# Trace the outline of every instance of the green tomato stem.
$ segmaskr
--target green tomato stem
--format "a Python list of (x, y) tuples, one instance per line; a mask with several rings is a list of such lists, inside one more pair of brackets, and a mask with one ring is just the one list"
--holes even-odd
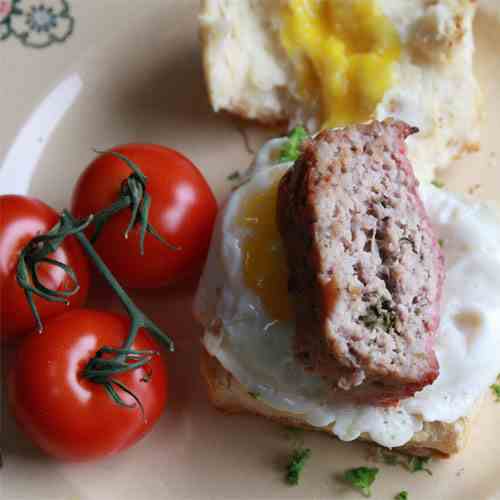
[[(76, 294), (80, 289), (77, 277), (71, 267), (48, 257), (50, 254), (54, 253), (57, 249), (68, 236), (74, 235), (84, 230), (93, 221), (91, 216), (87, 220), (69, 223), (61, 220), (46, 234), (35, 237), (23, 249), (19, 257), (16, 273), (16, 280), (23, 290), (36, 322), (37, 328), (40, 333), (43, 329), (43, 325), (34, 301), (36, 295), (48, 301), (68, 304), (68, 298)], [(74, 287), (69, 290), (51, 290), (44, 286), (38, 276), (38, 266), (43, 263), (62, 268), (71, 279)]]
[[(43, 325), (34, 301), (35, 295), (50, 301), (69, 303), (68, 298), (77, 293), (80, 289), (77, 276), (71, 267), (48, 257), (62, 244), (66, 237), (73, 236), (78, 240), (86, 253), (117, 296), (131, 320), (129, 332), (126, 340), (121, 348), (102, 347), (88, 363), (83, 372), (83, 376), (94, 383), (101, 384), (115, 403), (128, 408), (139, 406), (144, 417), (144, 409), (138, 397), (131, 391), (115, 376), (146, 366), (158, 353), (154, 351), (139, 351), (131, 348), (141, 328), (147, 330), (170, 352), (174, 352), (174, 342), (156, 324), (139, 309), (111, 272), (92, 245), (97, 239), (110, 218), (123, 210), (131, 209), (131, 217), (124, 235), (125, 239), (136, 225), (140, 225), (139, 242), (140, 254), (144, 255), (144, 244), (146, 233), (150, 234), (174, 252), (180, 248), (165, 241), (148, 222), (151, 198), (146, 189), (147, 179), (136, 164), (118, 152), (104, 152), (124, 161), (133, 172), (122, 184), (119, 198), (109, 207), (83, 221), (77, 220), (65, 209), (57, 225), (46, 234), (36, 237), (22, 250), (18, 264), (16, 277), (25, 294), (39, 330), (43, 331)], [(70, 290), (53, 291), (44, 286), (38, 276), (38, 266), (43, 263), (62, 268), (71, 279), (74, 287)], [(92, 222), (94, 226), (94, 234), (90, 241), (83, 232)], [(131, 404), (125, 402), (117, 389), (130, 396), (136, 402)], [(143, 379), (144, 383), (150, 380), (151, 374), (147, 373)]]
[[(92, 382), (103, 385), (109, 396), (116, 404), (128, 408), (133, 408), (138, 405), (144, 419), (146, 418), (143, 406), (139, 398), (120, 381), (114, 378), (118, 375), (143, 367), (149, 363), (153, 357), (159, 353), (152, 351), (138, 351), (131, 348), (141, 328), (147, 329), (169, 352), (174, 352), (174, 344), (171, 338), (167, 335), (148, 317), (139, 309), (114, 276), (94, 248), (83, 232), (77, 232), (75, 235), (86, 253), (93, 262), (96, 268), (116, 294), (131, 319), (131, 324), (128, 336), (123, 346), (119, 349), (107, 347), (102, 347), (88, 363), (83, 372), (83, 376)], [(62, 221), (77, 225), (78, 221), (66, 210), (62, 213)], [(117, 388), (132, 397), (134, 404), (127, 404), (117, 390)], [(106, 355), (116, 355), (116, 358), (102, 358)]]
[[(130, 332), (126, 342), (122, 348), (129, 349), (135, 339), (140, 328), (145, 328), (164, 345), (170, 352), (174, 352), (174, 344), (170, 337), (162, 332), (160, 328), (139, 309), (126, 292), (97, 253), (92, 245), (83, 232), (78, 232), (74, 234), (78, 240), (89, 257), (90, 257), (99, 273), (104, 277), (108, 284), (113, 290), (117, 296), (130, 317), (132, 322)], [(66, 210), (62, 213), (62, 219), (70, 221), (70, 223), (77, 225), (78, 221)]]

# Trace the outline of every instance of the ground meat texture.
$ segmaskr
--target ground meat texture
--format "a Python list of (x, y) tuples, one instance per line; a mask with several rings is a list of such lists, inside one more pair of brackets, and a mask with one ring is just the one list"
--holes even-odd
[(433, 345), (439, 323), (440, 301), (444, 277), (443, 255), (417, 191), (418, 183), (406, 155), (405, 139), (417, 130), (402, 122), (387, 120), (322, 132), (304, 145), (302, 156), (280, 182), (278, 204), (278, 220), (289, 263), (290, 289), (295, 300), (297, 332), (295, 342), (296, 355), (309, 371), (322, 374), (331, 384), (335, 397), (359, 403), (388, 406), (412, 395), (434, 381), (440, 371)]

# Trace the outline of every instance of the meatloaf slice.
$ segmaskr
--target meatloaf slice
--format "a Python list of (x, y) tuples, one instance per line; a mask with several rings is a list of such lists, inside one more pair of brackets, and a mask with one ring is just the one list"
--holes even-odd
[(400, 121), (387, 120), (322, 132), (304, 145), (302, 156), (282, 180), (279, 188), (278, 215), (280, 230), (286, 249), (290, 273), (290, 288), (296, 304), (296, 354), (308, 370), (321, 374), (331, 383), (336, 397), (360, 403), (388, 406), (412, 395), (434, 381), (440, 371), (433, 345), (435, 333), (439, 325), (440, 301), (444, 278), (443, 255), (417, 191), (418, 183), (406, 155), (405, 139), (417, 130)]

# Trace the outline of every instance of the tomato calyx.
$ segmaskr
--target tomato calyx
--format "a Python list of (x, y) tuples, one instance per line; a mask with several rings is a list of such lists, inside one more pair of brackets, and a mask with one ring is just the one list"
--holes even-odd
[[(88, 363), (83, 372), (83, 377), (97, 384), (102, 384), (112, 399), (121, 406), (132, 408), (138, 405), (144, 418), (144, 408), (139, 398), (121, 382), (113, 377), (120, 374), (146, 366), (150, 363), (153, 357), (159, 355), (158, 351), (147, 350), (119, 349), (107, 347), (102, 347)], [(126, 403), (116, 390), (116, 386), (129, 395), (135, 400), (135, 404)], [(149, 374), (141, 379), (144, 382), (148, 382), (153, 374)], [(110, 357), (109, 355), (117, 357)]]
[(146, 233), (150, 234), (172, 251), (180, 251), (179, 247), (165, 240), (154, 228), (148, 221), (151, 204), (151, 197), (147, 191), (147, 178), (136, 164), (124, 155), (115, 151), (100, 151), (96, 150), (95, 152), (102, 155), (108, 154), (122, 160), (133, 172), (122, 184), (119, 198), (109, 207), (100, 212), (94, 216), (95, 231), (91, 239), (92, 244), (96, 241), (101, 233), (103, 228), (111, 217), (126, 208), (130, 208), (132, 213), (129, 224), (123, 236), (127, 239), (130, 232), (136, 225), (140, 225), (140, 236), (139, 240), (140, 252), (140, 256), (144, 255), (144, 245)]
[[(75, 237), (78, 239), (84, 250), (91, 259), (97, 269), (114, 291), (132, 321), (127, 339), (121, 349), (103, 346), (88, 363), (83, 372), (83, 376), (95, 383), (102, 384), (112, 399), (118, 404), (129, 407), (136, 406), (126, 404), (117, 392), (115, 386), (132, 396), (143, 412), (142, 405), (138, 398), (121, 382), (115, 379), (114, 376), (145, 366), (151, 361), (152, 357), (160, 354), (153, 351), (133, 351), (131, 347), (141, 328), (148, 331), (172, 353), (175, 349), (173, 341), (149, 318), (139, 309), (113, 275), (82, 231), (75, 233)], [(70, 224), (79, 224), (66, 209), (62, 214), (62, 220)], [(103, 355), (113, 355), (116, 357), (109, 357), (104, 358)]]
[[(92, 215), (84, 221), (78, 224), (68, 223), (66, 219), (61, 219), (47, 234), (38, 236), (31, 240), (21, 252), (19, 257), (16, 275), (16, 280), (24, 292), (31, 310), (36, 320), (37, 328), (40, 333), (44, 328), (38, 311), (34, 301), (34, 294), (48, 301), (69, 304), (68, 298), (78, 293), (80, 289), (78, 277), (71, 266), (48, 257), (54, 253), (66, 238), (84, 230), (91, 223)], [(43, 285), (38, 275), (38, 267), (41, 263), (61, 268), (69, 277), (73, 285), (71, 289), (61, 290), (52, 290)]]

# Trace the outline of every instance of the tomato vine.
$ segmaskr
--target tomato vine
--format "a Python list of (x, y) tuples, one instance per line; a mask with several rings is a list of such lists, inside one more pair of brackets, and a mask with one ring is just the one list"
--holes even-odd
[[(140, 329), (145, 328), (170, 352), (174, 352), (174, 342), (155, 323), (140, 310), (114, 276), (94, 248), (92, 244), (99, 236), (112, 216), (124, 210), (131, 210), (131, 216), (129, 224), (124, 234), (125, 239), (136, 225), (140, 225), (140, 253), (144, 255), (144, 240), (147, 232), (165, 244), (168, 251), (176, 251), (180, 248), (165, 241), (148, 222), (151, 198), (147, 191), (147, 179), (138, 166), (125, 156), (117, 152), (111, 151), (99, 154), (110, 154), (120, 159), (132, 170), (132, 174), (123, 182), (118, 199), (109, 207), (83, 220), (78, 220), (66, 210), (62, 212), (59, 222), (46, 234), (38, 236), (31, 240), (21, 252), (17, 268), (17, 281), (23, 290), (37, 324), (39, 332), (43, 333), (43, 324), (34, 302), (35, 295), (50, 301), (65, 302), (79, 290), (78, 278), (71, 267), (50, 257), (69, 236), (78, 240), (87, 255), (119, 299), (131, 320), (131, 324), (128, 336), (123, 346), (118, 349), (105, 346), (101, 347), (83, 370), (83, 376), (94, 383), (101, 384), (117, 404), (129, 407), (117, 391), (118, 388), (133, 397), (142, 410), (141, 402), (124, 384), (116, 379), (116, 375), (145, 366), (159, 353), (152, 351), (139, 351), (130, 349)], [(72, 289), (60, 291), (50, 290), (42, 284), (37, 273), (38, 266), (43, 263), (59, 267), (69, 276), (73, 284)], [(88, 239), (83, 231), (92, 224), (95, 229), (92, 238)]]

